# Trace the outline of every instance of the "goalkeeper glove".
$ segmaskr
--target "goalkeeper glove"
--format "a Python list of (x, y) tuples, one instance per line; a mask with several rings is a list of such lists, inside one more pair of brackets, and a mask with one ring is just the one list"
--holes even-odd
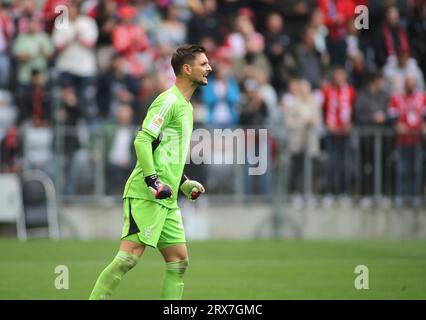
[(194, 180), (190, 180), (189, 178), (184, 175), (181, 184), (180, 189), (182, 192), (188, 199), (193, 201), (197, 199), (201, 194), (205, 192), (203, 185), (198, 182)]
[(154, 174), (149, 176), (145, 177), (145, 182), (147, 185), (152, 194), (154, 195), (156, 199), (165, 199), (171, 197), (173, 193), (172, 189), (167, 185), (162, 183), (158, 178), (157, 174)]

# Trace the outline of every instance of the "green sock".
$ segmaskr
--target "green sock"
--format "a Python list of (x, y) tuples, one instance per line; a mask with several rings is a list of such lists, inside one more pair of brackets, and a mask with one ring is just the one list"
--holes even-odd
[(188, 260), (180, 260), (182, 261), (170, 262), (166, 262), (166, 271), (162, 287), (161, 294), (161, 299), (166, 300), (178, 300), (182, 299), (184, 285), (183, 280), (183, 276), (185, 272), (188, 265)]
[(114, 290), (119, 284), (124, 274), (126, 273), (137, 264), (139, 257), (125, 251), (119, 251), (114, 259), (102, 272), (98, 278), (97, 281), (89, 298), (89, 300), (104, 300), (109, 298)]

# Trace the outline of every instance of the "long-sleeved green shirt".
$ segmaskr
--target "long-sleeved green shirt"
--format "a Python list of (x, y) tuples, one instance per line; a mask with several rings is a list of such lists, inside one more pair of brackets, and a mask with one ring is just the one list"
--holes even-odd
[[(177, 208), (177, 196), (181, 179), (183, 172), (189, 147), (193, 124), (192, 107), (191, 103), (186, 100), (175, 85), (158, 96), (151, 105), (143, 122), (141, 129), (136, 137), (134, 142), (137, 159), (136, 165), (126, 184), (123, 197), (136, 198), (149, 200), (157, 202), (169, 208)], [(161, 182), (169, 185), (173, 191), (173, 197), (161, 200), (156, 199), (151, 193), (145, 183), (144, 178), (157, 172), (157, 174)]]

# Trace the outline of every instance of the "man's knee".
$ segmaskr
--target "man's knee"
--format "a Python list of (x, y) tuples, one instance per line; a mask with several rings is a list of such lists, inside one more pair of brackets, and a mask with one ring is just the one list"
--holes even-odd
[(125, 251), (119, 251), (116, 257), (116, 259), (118, 262), (118, 267), (121, 272), (126, 273), (134, 267), (135, 267), (138, 262), (139, 258), (139, 256), (130, 253)]
[(139, 242), (137, 241), (139, 241), (136, 234), (126, 237), (127, 238), (121, 240), (120, 245), (120, 251), (125, 251), (140, 257), (143, 253), (145, 248), (145, 245)]
[(179, 274), (181, 276), (183, 276), (189, 265), (189, 260), (187, 259), (182, 259), (184, 260), (179, 260), (170, 262), (166, 262), (166, 267), (167, 271)]

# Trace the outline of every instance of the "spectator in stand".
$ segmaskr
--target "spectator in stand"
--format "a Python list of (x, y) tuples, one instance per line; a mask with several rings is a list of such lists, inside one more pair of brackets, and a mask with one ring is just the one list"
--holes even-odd
[[(17, 33), (20, 34), (29, 32), (30, 25), (33, 20), (40, 22), (44, 21), (43, 20), (43, 16), (42, 12), (38, 8), (36, 0), (19, 0), (21, 1), (16, 1), (16, 5), (14, 9), (15, 23), (17, 27)], [(37, 32), (40, 32), (45, 28), (40, 24), (38, 27)]]
[(261, 42), (264, 47), (264, 40), (262, 34), (256, 32), (253, 20), (254, 20), (254, 14), (249, 8), (243, 8), (238, 11), (236, 16), (234, 20), (234, 24), (233, 31), (229, 33), (225, 40), (225, 46), (230, 48), (231, 54), (234, 59), (241, 59), (246, 55), (247, 51), (247, 43), (255, 42), (259, 43)]
[(407, 7), (411, 7), (410, 3), (414, 3), (422, 0), (407, 1), (401, 0), (363, 0), (368, 2), (363, 5), (367, 5), (369, 10), (369, 18), (370, 30), (378, 31), (382, 28), (384, 23), (386, 20), (387, 10), (391, 7), (396, 7), (401, 14), (399, 19), (402, 24), (406, 25), (405, 15), (407, 12)]
[(158, 73), (159, 81), (165, 84), (168, 89), (174, 84), (176, 77), (173, 71), (173, 69), (170, 63), (171, 59), (174, 49), (170, 45), (166, 43), (161, 43), (156, 48), (156, 53), (154, 61), (154, 70)]
[(238, 122), (237, 106), (240, 96), (240, 92), (237, 80), (235, 78), (230, 71), (230, 67), (227, 63), (223, 62), (218, 62), (214, 68), (214, 73), (209, 81), (209, 85), (201, 88), (202, 92), (202, 99), (203, 103), (207, 108), (207, 116), (206, 123), (215, 127), (223, 127), (225, 128), (236, 125)]
[(206, 53), (209, 57), (209, 60), (213, 65), (220, 57), (224, 56), (224, 51), (225, 53), (226, 51), (228, 60), (231, 61), (231, 53), (230, 49), (223, 45), (220, 48), (213, 38), (206, 36), (208, 37), (203, 37), (200, 41), (200, 45), (204, 47), (206, 49)]
[(265, 53), (271, 65), (274, 66), (272, 73), (272, 78), (271, 82), (276, 90), (280, 90), (285, 87), (284, 79), (282, 79), (281, 74), (281, 69), (283, 62), (284, 54), (289, 48), (291, 43), (290, 38), (284, 31), (284, 21), (280, 13), (276, 12), (272, 12), (267, 16), (266, 25), (266, 30), (264, 34), (265, 42)]
[(259, 86), (259, 93), (267, 108), (268, 112), (268, 117), (266, 123), (267, 127), (271, 128), (276, 125), (280, 126), (280, 112), (278, 102), (278, 96), (276, 91), (268, 80), (268, 76), (266, 72), (262, 69), (258, 69), (254, 74), (254, 78), (257, 82)]
[(139, 81), (137, 79), (126, 72), (126, 61), (124, 56), (120, 54), (116, 54), (112, 59), (110, 68), (105, 72), (101, 73), (98, 79), (97, 101), (101, 118), (107, 118), (114, 119), (115, 117), (117, 107), (122, 103), (130, 104), (133, 108), (137, 108), (137, 96), (139, 88)]
[(349, 75), (349, 81), (358, 91), (364, 84), (365, 79), (368, 78), (368, 71), (375, 69), (374, 64), (372, 51), (370, 44), (369, 38), (362, 33), (360, 31), (357, 27), (356, 20), (352, 18), (347, 21), (346, 49), (347, 59), (346, 68)]
[(192, 12), (200, 10), (201, 0), (161, 0), (156, 2), (160, 10), (167, 9), (171, 6), (175, 6), (178, 10), (177, 9), (176, 15), (177, 19), (182, 22), (186, 26), (187, 26), (192, 15)]
[(17, 78), (20, 89), (25, 90), (30, 84), (33, 70), (37, 70), (45, 80), (48, 80), (48, 75), (47, 71), (49, 58), (53, 53), (53, 46), (50, 38), (47, 33), (42, 31), (41, 22), (35, 17), (29, 17), (27, 23), (26, 31), (19, 34), (15, 40), (13, 46), (13, 52), (18, 62), (18, 74)]
[(76, 151), (80, 148), (80, 144), (77, 132), (79, 123), (83, 119), (83, 115), (80, 108), (78, 106), (78, 101), (73, 87), (69, 86), (65, 87), (61, 90), (61, 107), (58, 118), (58, 122), (65, 126), (64, 148), (66, 159), (72, 159)]
[(57, 118), (58, 123), (64, 126), (64, 130), (61, 143), (63, 143), (64, 155), (64, 171), (66, 179), (66, 183), (64, 186), (64, 194), (68, 196), (77, 194), (83, 187), (86, 187), (92, 183), (92, 177), (91, 172), (93, 172), (90, 165), (90, 152), (88, 151), (87, 126), (84, 120), (84, 115), (81, 108), (78, 105), (78, 100), (74, 89), (71, 85), (61, 88), (60, 107)]
[(324, 16), (321, 10), (317, 9), (312, 12), (308, 25), (308, 28), (312, 28), (315, 32), (314, 39), (315, 48), (320, 54), (320, 55), (326, 59), (325, 62), (328, 64), (329, 57), (327, 51), (326, 41), (328, 33), (328, 30), (324, 23)]
[(411, 204), (417, 207), (421, 204), (422, 168), (422, 131), (426, 131), (425, 125), (426, 113), (426, 97), (424, 92), (417, 89), (416, 77), (412, 76), (407, 76), (405, 80), (405, 92), (392, 96), (390, 104), (389, 115), (395, 124), (396, 132), (397, 159), (396, 168), (396, 206), (401, 207), (406, 200), (411, 200)]
[(22, 167), (22, 143), (19, 131), (19, 128), (15, 125), (13, 125), (8, 128), (4, 137), (1, 141), (0, 146), (0, 172), (5, 173), (11, 173), (20, 174)]
[(365, 57), (362, 51), (358, 50), (348, 57), (347, 70), (348, 71), (349, 83), (357, 90), (364, 86), (365, 82), (368, 77), (368, 72), (366, 64)]
[(353, 0), (319, 0), (318, 5), (324, 16), (324, 21), (329, 31), (327, 39), (327, 47), (330, 54), (330, 62), (332, 66), (337, 65), (344, 66), (346, 62), (346, 45), (347, 21), (354, 16), (355, 6)]
[(319, 156), (319, 140), (320, 136), (319, 132), (322, 124), (321, 106), (319, 101), (311, 90), (310, 82), (306, 80), (293, 79), (295, 82), (294, 95), (293, 99), (287, 100), (287, 104), (283, 105), (284, 113), (284, 122), (288, 138), (287, 146), (291, 157), (290, 184), (290, 192), (304, 193), (304, 188), (303, 183), (306, 172), (304, 172), (305, 166), (305, 157), (309, 157), (310, 160), (313, 160)]
[(279, 11), (283, 13), (283, 16), (286, 22), (286, 29), (291, 38), (292, 43), (298, 43), (302, 41), (303, 30), (307, 27), (307, 24), (313, 11), (315, 10), (318, 0), (282, 0), (280, 1), (276, 1), (276, 4), (279, 9)]
[(426, 75), (426, 20), (426, 2), (424, 2), (419, 5), (417, 10), (415, 12), (408, 29), (408, 33), (412, 50), (413, 56), (418, 62), (419, 66), (422, 71), (423, 75)]
[(95, 51), (95, 47), (98, 36), (98, 29), (95, 20), (87, 16), (80, 14), (80, 4), (73, 2), (68, 6), (69, 20), (69, 25), (65, 28), (55, 28), (52, 36), (53, 42), (57, 51), (56, 69), (60, 72), (60, 82), (63, 87), (70, 85), (75, 89), (79, 103), (87, 117), (92, 116), (90, 108), (92, 102), (93, 84), (97, 69)]
[(23, 170), (32, 169), (38, 169), (46, 172), (53, 180), (57, 173), (56, 164), (54, 157), (54, 150), (53, 146), (54, 138), (54, 131), (49, 121), (35, 117), (33, 117), (30, 121), (26, 122), (24, 126), (21, 125), (23, 153)]
[[(347, 48), (347, 55), (351, 63), (352, 61), (363, 55), (363, 63), (368, 73), (375, 72), (377, 71), (377, 67), (375, 62), (374, 43), (374, 32), (376, 29), (372, 28), (371, 15), (368, 21), (369, 25), (367, 29), (360, 29), (358, 23), (361, 21), (357, 20), (362, 17), (357, 13), (354, 17), (350, 18), (347, 22), (347, 27), (348, 29), (346, 38)], [(367, 0), (354, 0), (356, 5), (367, 5)], [(366, 20), (362, 18), (361, 22), (366, 22)], [(367, 74), (364, 78), (368, 78)]]
[(138, 107), (136, 110), (134, 118), (134, 125), (140, 126), (142, 122), (146, 115), (147, 111), (149, 107), (157, 96), (165, 89), (168, 89), (164, 87), (161, 87), (161, 81), (158, 74), (147, 74), (142, 80), (142, 84), (139, 88), (137, 102), (138, 100)]
[(398, 52), (396, 57), (389, 57), (388, 61), (384, 67), (383, 72), (387, 87), (387, 89), (392, 95), (401, 93), (405, 91), (405, 78), (409, 75), (413, 75), (416, 79), (417, 89), (424, 90), (425, 87), (423, 75), (420, 69), (417, 64), (416, 60), (410, 56), (409, 52), (401, 48)]
[[(354, 110), (354, 123), (362, 128), (383, 128), (387, 122), (387, 111), (389, 103), (389, 96), (384, 87), (384, 81), (380, 74), (374, 73), (369, 76), (367, 84), (360, 91), (356, 98)], [(371, 196), (374, 191), (374, 157), (375, 153), (374, 144), (374, 137), (373, 133), (364, 135), (361, 128), (360, 145), (359, 153), (361, 157), (360, 161), (361, 165), (361, 194), (365, 196)]]
[(156, 44), (166, 44), (173, 48), (177, 47), (186, 41), (187, 33), (187, 26), (183, 22), (179, 20), (180, 11), (181, 9), (177, 6), (172, 4), (166, 8), (165, 19), (161, 22), (156, 34)]
[(106, 147), (104, 159), (107, 159), (106, 173), (107, 181), (107, 194), (121, 194), (126, 181), (132, 170), (136, 160), (135, 155), (133, 151), (134, 129), (132, 125), (133, 111), (132, 107), (123, 103), (117, 108), (116, 119), (114, 122), (108, 122), (103, 125), (102, 128), (103, 135), (106, 139), (105, 143)]
[(114, 53), (114, 50), (112, 44), (112, 32), (116, 23), (116, 17), (117, 3), (114, 1), (100, 0), (98, 5), (96, 9), (96, 21), (99, 32), (99, 36), (97, 42), (96, 48), (97, 52), (97, 60), (98, 64), (99, 72), (102, 72), (108, 69), (111, 60)]
[(112, 41), (114, 50), (123, 56), (125, 63), (125, 72), (135, 79), (138, 79), (144, 75), (148, 70), (150, 63), (145, 63), (143, 53), (148, 49), (149, 45), (147, 36), (144, 30), (140, 26), (135, 23), (136, 10), (135, 7), (128, 5), (124, 5), (118, 10), (119, 22), (113, 27), (112, 34)]
[(233, 65), (234, 73), (238, 80), (241, 82), (248, 77), (253, 77), (258, 69), (264, 70), (267, 76), (268, 82), (270, 81), (272, 72), (272, 68), (267, 58), (263, 52), (264, 48), (264, 43), (262, 35), (261, 37), (249, 38), (245, 38), (245, 53), (243, 57), (235, 59)]
[(12, 98), (12, 94), (7, 90), (0, 90), (0, 142), (3, 138), (5, 136), (8, 129), (10, 127), (16, 123), (17, 113), (16, 107), (13, 104)]
[(328, 173), (329, 192), (335, 195), (341, 195), (343, 196), (348, 194), (352, 172), (351, 159), (351, 142), (350, 135), (352, 127), (352, 114), (355, 97), (355, 89), (348, 83), (346, 71), (342, 67), (337, 67), (333, 70), (332, 83), (323, 87), (324, 101), (324, 109), (325, 125), (328, 132), (327, 140), (328, 166), (329, 164)]
[(19, 129), (16, 125), (16, 109), (12, 102), (12, 96), (10, 92), (6, 90), (0, 90), (0, 172), (13, 173), (19, 173), (21, 162), (21, 143), (19, 137)]
[(267, 17), (271, 14), (275, 12), (283, 12), (282, 7), (278, 1), (272, 0), (252, 0), (250, 1), (246, 1), (245, 5), (251, 9), (254, 14), (255, 18), (256, 30), (261, 33), (265, 34), (267, 27), (267, 22), (268, 18)]
[(37, 70), (33, 70), (31, 74), (30, 82), (20, 94), (18, 101), (18, 123), (19, 125), (30, 122), (37, 126), (48, 126), (52, 120), (52, 104), (50, 92), (45, 82), (43, 73)]
[[(245, 8), (247, 4), (245, 0), (218, 0), (218, 12), (220, 16), (221, 23), (227, 27), (228, 29), (232, 29), (235, 22), (236, 14), (238, 15), (239, 10)], [(254, 14), (253, 17), (254, 19)]]
[(148, 38), (148, 42), (153, 46), (156, 42), (156, 34), (158, 29), (162, 22), (162, 16), (160, 12), (160, 9), (155, 1), (137, 1), (135, 4), (137, 14), (135, 18), (136, 22), (146, 33)]
[(313, 89), (318, 89), (321, 87), (322, 77), (324, 72), (325, 66), (323, 63), (323, 59), (320, 53), (316, 50), (315, 45), (315, 30), (312, 28), (307, 28), (303, 34), (303, 40), (300, 44), (295, 47), (293, 55), (295, 61), (294, 70), (294, 74), (297, 74), (300, 78), (308, 80), (310, 84)]
[(223, 39), (223, 31), (221, 26), (219, 23), (219, 17), (217, 11), (217, 0), (203, 0), (198, 11), (194, 12), (192, 17), (188, 25), (188, 43), (200, 43), (203, 38), (208, 37), (213, 39), (217, 43), (222, 43)]
[(52, 34), (54, 30), (55, 22), (56, 18), (60, 15), (58, 14), (64, 14), (64, 11), (62, 9), (59, 13), (57, 9), (58, 9), (62, 6), (68, 7), (71, 3), (71, 2), (76, 0), (46, 0), (44, 3), (42, 10), (42, 16), (44, 17), (45, 25), (45, 30), (50, 34)]
[(349, 58), (359, 54), (359, 52), (366, 53), (368, 48), (368, 40), (364, 37), (361, 36), (361, 33), (357, 26), (356, 19), (351, 17), (347, 22), (346, 45), (346, 53)]
[(264, 128), (268, 121), (268, 108), (259, 91), (260, 87), (258, 82), (253, 78), (247, 78), (244, 82), (244, 95), (241, 100), (241, 108), (239, 116), (239, 123), (243, 126), (253, 128)]
[[(243, 86), (244, 90), (244, 94), (241, 100), (241, 109), (239, 117), (239, 124), (245, 128), (258, 129), (267, 128), (269, 114), (268, 113), (268, 108), (260, 92), (260, 87), (258, 82), (253, 78), (247, 78), (244, 82)], [(271, 185), (271, 171), (267, 170), (263, 175), (258, 176), (250, 175), (246, 172), (244, 175), (244, 188), (246, 194), (252, 194), (256, 192), (267, 195), (270, 195)], [(247, 144), (247, 149), (251, 146), (255, 149), (247, 151), (259, 155), (269, 155), (270, 150), (269, 143), (260, 143), (257, 130), (254, 139), (255, 137), (255, 143)], [(245, 168), (249, 168), (247, 164)], [(256, 189), (256, 181), (258, 185)]]
[(9, 53), (10, 47), (11, 47), (15, 30), (11, 12), (10, 11), (10, 6), (3, 1), (0, 4), (0, 88), (5, 88), (9, 87), (10, 81), (10, 67), (11, 59)]
[(287, 89), (282, 95), (280, 101), (280, 107), (279, 105), (281, 117), (280, 118), (281, 123), (285, 124), (285, 120), (283, 114), (284, 116), (286, 106), (294, 104), (294, 100), (298, 94), (299, 89), (300, 90), (299, 86), (299, 82), (300, 78), (294, 77), (289, 80), (288, 84)]
[(375, 47), (375, 60), (377, 65), (381, 68), (387, 63), (389, 57), (396, 57), (398, 52), (404, 52), (410, 55), (410, 47), (407, 33), (404, 27), (401, 25), (400, 20), (399, 12), (396, 6), (389, 6), (386, 11), (385, 20), (383, 24), (379, 29), (378, 35), (376, 36)]
[[(266, 174), (271, 176), (272, 172), (272, 168), (277, 164), (278, 148), (279, 143), (277, 137), (271, 132), (276, 132), (281, 130), (281, 111), (279, 107), (278, 95), (276, 91), (268, 79), (268, 73), (264, 70), (258, 69), (254, 74), (254, 78), (257, 82), (259, 86), (258, 92), (261, 98), (264, 102), (267, 108), (267, 112), (268, 116), (265, 122), (264, 127), (270, 130), (267, 138), (268, 166)], [(265, 178), (266, 179), (270, 179), (270, 176)]]

